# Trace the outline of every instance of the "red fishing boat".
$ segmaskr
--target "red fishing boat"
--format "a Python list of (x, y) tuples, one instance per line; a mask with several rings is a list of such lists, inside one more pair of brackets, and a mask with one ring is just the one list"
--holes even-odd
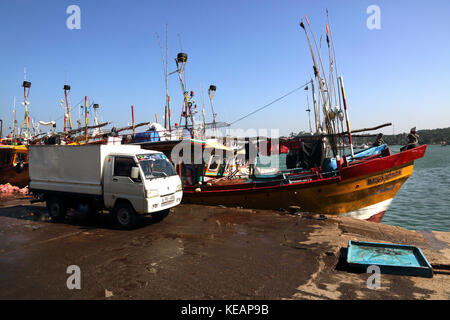
[[(184, 191), (183, 202), (190, 203), (264, 209), (295, 209), (304, 212), (334, 215), (344, 215), (372, 221), (380, 222), (396, 194), (413, 172), (414, 161), (424, 156), (427, 145), (408, 145), (399, 153), (394, 154), (382, 140), (380, 134), (373, 146), (358, 152), (354, 152), (343, 79), (337, 72), (335, 64), (334, 46), (329, 23), (325, 26), (330, 69), (327, 75), (324, 70), (321, 55), (308, 20), (305, 16), (309, 32), (302, 20), (300, 27), (304, 30), (313, 61), (314, 78), (298, 89), (311, 87), (314, 112), (315, 133), (310, 119), (310, 135), (291, 139), (280, 139), (278, 144), (271, 145), (271, 140), (267, 139), (262, 143), (258, 140), (256, 148), (258, 155), (264, 154), (260, 147), (266, 143), (279, 152), (287, 153), (287, 169), (271, 168), (261, 169), (256, 166), (249, 154), (251, 147), (250, 139), (241, 140), (241, 147), (224, 142), (223, 147), (211, 146), (211, 143), (203, 142), (201, 152), (210, 149), (210, 159), (193, 165), (192, 157), (174, 159), (172, 152), (173, 144), (161, 142), (147, 142), (141, 143), (145, 148), (160, 149), (171, 157), (184, 181)], [(185, 139), (183, 143), (193, 148), (200, 143), (194, 140), (194, 135), (189, 139)], [(385, 125), (370, 129), (354, 130), (352, 133), (377, 129)], [(233, 150), (223, 156), (218, 150)], [(258, 109), (241, 119), (261, 110), (272, 103)], [(186, 96), (183, 110), (186, 110), (187, 101)], [(308, 99), (307, 112), (311, 112)]]

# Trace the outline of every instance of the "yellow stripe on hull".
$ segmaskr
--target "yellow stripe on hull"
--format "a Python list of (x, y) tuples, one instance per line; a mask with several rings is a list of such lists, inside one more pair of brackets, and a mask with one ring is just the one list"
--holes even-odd
[(352, 180), (334, 183), (325, 186), (321, 186), (288, 192), (283, 193), (283, 202), (295, 205), (300, 206), (301, 210), (325, 214), (331, 214), (338, 215), (353, 211), (376, 204), (383, 201), (393, 198), (403, 184), (411, 175), (413, 171), (413, 164), (371, 176), (362, 177)]
[(365, 208), (393, 198), (403, 184), (413, 172), (413, 162), (404, 166), (380, 172), (374, 175), (369, 175), (343, 181), (332, 180), (318, 182), (296, 183), (280, 186), (273, 186), (266, 188), (259, 188), (243, 190), (238, 189), (208, 192), (208, 188), (203, 187), (201, 192), (185, 193), (184, 202), (211, 205), (223, 205), (231, 207), (239, 207), (261, 209), (286, 209), (291, 206), (299, 206), (301, 211), (324, 214), (339, 215)]

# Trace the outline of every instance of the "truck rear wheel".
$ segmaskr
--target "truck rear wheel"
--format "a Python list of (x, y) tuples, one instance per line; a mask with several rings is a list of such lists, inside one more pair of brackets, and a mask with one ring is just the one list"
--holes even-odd
[(55, 197), (50, 197), (46, 202), (48, 211), (51, 218), (53, 222), (59, 222), (63, 220), (65, 216), (67, 211), (67, 207), (65, 206), (64, 202), (61, 198)]
[(126, 203), (117, 203), (113, 210), (113, 215), (115, 223), (117, 226), (123, 229), (128, 229), (132, 227), (135, 223), (135, 212), (133, 208), (130, 204)]

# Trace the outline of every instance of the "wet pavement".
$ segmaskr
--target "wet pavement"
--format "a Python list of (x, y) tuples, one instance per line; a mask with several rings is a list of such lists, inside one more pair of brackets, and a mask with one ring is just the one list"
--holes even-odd
[[(18, 196), (0, 199), (0, 299), (390, 299), (450, 299), (450, 274), (435, 274), (432, 279), (389, 275), (382, 275), (380, 289), (374, 290), (367, 287), (368, 274), (348, 272), (340, 266), (339, 257), (348, 240), (367, 240), (420, 245), (430, 262), (444, 267), (450, 264), (448, 233), (433, 233), (424, 234), (399, 228), (345, 218), (323, 218), (316, 216), (287, 214), (282, 212), (187, 205), (178, 206), (162, 221), (154, 221), (150, 218), (142, 218), (136, 228), (126, 231), (114, 229), (108, 215), (101, 215), (95, 220), (87, 220), (83, 213), (71, 212), (63, 223), (50, 223), (44, 203), (30, 204), (28, 197)], [(66, 272), (69, 265), (78, 265), (81, 271), (81, 289), (68, 290), (66, 283), (69, 276)]]

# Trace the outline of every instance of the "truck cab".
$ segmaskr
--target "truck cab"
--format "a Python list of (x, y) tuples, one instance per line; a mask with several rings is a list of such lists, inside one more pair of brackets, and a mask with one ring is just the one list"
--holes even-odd
[(123, 208), (117, 209), (121, 204), (126, 203), (132, 206), (135, 213), (140, 214), (146, 214), (158, 212), (161, 215), (165, 214), (167, 210), (181, 202), (182, 196), (182, 188), (180, 179), (173, 166), (164, 154), (159, 152), (150, 152), (142, 149), (142, 153), (134, 155), (119, 153), (110, 154), (105, 158), (104, 171), (104, 193), (103, 195), (105, 207), (114, 211), (121, 211), (113, 213), (119, 225), (125, 225), (129, 219), (133, 219), (128, 211)]

